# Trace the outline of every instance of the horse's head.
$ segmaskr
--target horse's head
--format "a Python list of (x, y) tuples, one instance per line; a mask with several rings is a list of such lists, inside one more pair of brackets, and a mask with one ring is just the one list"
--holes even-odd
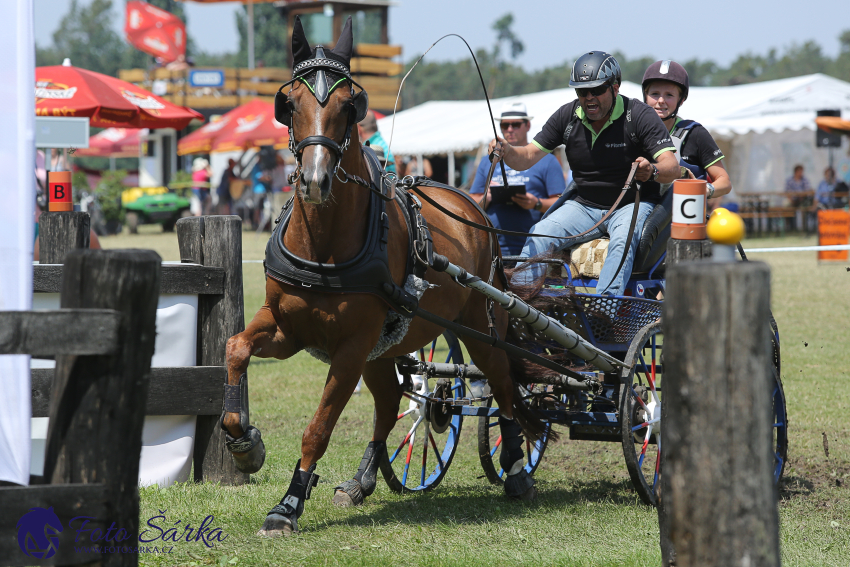
[[(290, 126), (290, 147), (298, 161), (296, 172), (300, 194), (305, 201), (320, 204), (329, 197), (333, 180), (349, 142), (354, 124), (362, 120), (368, 109), (368, 97), (365, 91), (355, 92), (354, 86), (359, 86), (351, 79), (350, 60), (352, 53), (351, 17), (347, 21), (333, 50), (322, 46), (310, 47), (299, 18), (295, 18), (292, 42), (292, 50), (294, 58), (293, 79), (282, 86), (275, 99), (275, 113), (277, 121)], [(292, 85), (288, 93), (283, 92), (284, 87)]]

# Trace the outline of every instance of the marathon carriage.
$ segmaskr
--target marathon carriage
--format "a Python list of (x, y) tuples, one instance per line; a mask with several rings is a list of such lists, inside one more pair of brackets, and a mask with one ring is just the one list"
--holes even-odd
[[(655, 505), (660, 471), (661, 405), (663, 394), (663, 335), (661, 321), (666, 248), (670, 232), (670, 194), (664, 203), (656, 206), (644, 226), (632, 274), (623, 297), (593, 294), (608, 242), (606, 238), (577, 245), (561, 259), (552, 260), (540, 296), (565, 300), (546, 311), (537, 326), (550, 325), (548, 335), (512, 317), (511, 329), (523, 349), (546, 357), (571, 370), (570, 376), (552, 371), (525, 385), (525, 401), (546, 416), (550, 426), (568, 427), (570, 440), (621, 442), (629, 476), (639, 496), (646, 504)], [(465, 359), (456, 334), (447, 330), (439, 349), (436, 339), (427, 353), (420, 351), (419, 360), (403, 356), (396, 360), (405, 391), (398, 417), (400, 424), (394, 432), (401, 440), (397, 446), (388, 441), (389, 461), (382, 466), (383, 476), (393, 491), (426, 491), (438, 485), (445, 476), (457, 448), (464, 418), (476, 418), (480, 461), (487, 479), (493, 484), (502, 484), (505, 473), (497, 464), (501, 438), (497, 427), (499, 411), (488, 392), (485, 375)], [(771, 320), (774, 359), (773, 422), (774, 477), (777, 483), (783, 472), (787, 451), (787, 425), (785, 399), (780, 377), (779, 336), (775, 321)], [(549, 436), (534, 443), (526, 441), (526, 471), (533, 474), (544, 456)], [(511, 295), (503, 293), (508, 299), (501, 304), (516, 313), (528, 309)], [(498, 294), (480, 281), (472, 285), (498, 302)], [(436, 351), (449, 349), (444, 361), (433, 361)], [(523, 261), (521, 257), (507, 257), (506, 261)], [(564, 330), (551, 331), (558, 323)]]

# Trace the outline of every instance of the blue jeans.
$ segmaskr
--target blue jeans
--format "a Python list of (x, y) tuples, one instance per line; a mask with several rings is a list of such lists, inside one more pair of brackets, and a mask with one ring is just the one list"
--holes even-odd
[[(622, 258), (634, 207), (633, 203), (617, 210), (601, 225), (581, 239), (587, 241), (602, 237), (607, 233), (611, 238), (606, 259), (601, 271), (597, 287), (597, 293), (621, 295), (631, 273), (643, 226), (654, 205), (649, 203), (640, 202), (635, 228), (623, 268), (619, 273), (615, 273)], [(591, 208), (570, 200), (538, 223), (532, 229), (532, 234), (563, 236), (577, 235), (589, 229), (604, 216), (607, 210)], [(561, 239), (538, 236), (528, 237), (522, 252), (522, 256), (529, 257), (561, 248), (565, 241)], [(521, 271), (514, 275), (513, 283), (521, 285), (530, 285), (544, 273), (546, 264), (535, 264), (529, 269)]]

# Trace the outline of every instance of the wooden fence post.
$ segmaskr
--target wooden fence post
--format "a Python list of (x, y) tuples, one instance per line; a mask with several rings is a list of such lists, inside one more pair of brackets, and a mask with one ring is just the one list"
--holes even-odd
[(70, 250), (84, 248), (88, 248), (90, 244), (90, 215), (86, 212), (43, 212), (39, 218), (39, 264), (62, 264), (65, 256)]
[(769, 328), (770, 278), (768, 266), (757, 262), (685, 262), (668, 269), (663, 316), (665, 332), (665, 382), (662, 408), (667, 409), (663, 422), (664, 462), (662, 487), (670, 538), (677, 567), (742, 565), (779, 566), (778, 512), (771, 446), (771, 348)]
[[(199, 295), (198, 348), (198, 366), (224, 366), (226, 344), (228, 339), (244, 330), (244, 302), (242, 272), (242, 225), (240, 217), (232, 215), (185, 218), (178, 221), (176, 227), (180, 251), (181, 261), (225, 268), (224, 294), (220, 295)], [(201, 481), (220, 482), (227, 485), (237, 485), (247, 483), (250, 475), (239, 472), (224, 444), (224, 433), (218, 426), (219, 416), (198, 416), (195, 440), (194, 459), (194, 480)]]
[[(139, 524), (138, 472), (151, 360), (154, 351), (156, 311), (159, 292), (161, 259), (155, 252), (144, 250), (118, 250), (108, 251), (74, 250), (65, 255), (61, 300), (61, 308), (99, 308), (116, 310), (123, 314), (118, 330), (119, 348), (115, 354), (103, 356), (57, 355), (45, 461), (44, 479), (51, 484), (84, 483), (100, 483), (105, 485), (109, 521), (126, 530), (130, 541), (138, 542)], [(107, 553), (100, 556), (104, 565), (137, 565), (137, 554)]]

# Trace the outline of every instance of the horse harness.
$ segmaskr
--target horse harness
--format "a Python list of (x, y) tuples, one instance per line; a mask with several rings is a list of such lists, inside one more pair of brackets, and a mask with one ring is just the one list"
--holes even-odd
[[(282, 210), (266, 249), (265, 270), (267, 276), (284, 283), (313, 291), (328, 293), (367, 293), (378, 296), (402, 316), (412, 318), (418, 305), (418, 299), (403, 288), (408, 275), (413, 274), (421, 278), (431, 263), (433, 252), (433, 241), (426, 221), (421, 212), (421, 201), (404, 190), (396, 192), (393, 200), (401, 211), (407, 228), (409, 245), (404, 279), (400, 285), (394, 282), (390, 271), (388, 254), (389, 220), (386, 209), (388, 200), (382, 197), (390, 182), (382, 175), (382, 168), (375, 152), (369, 146), (362, 146), (362, 152), (371, 173), (371, 182), (368, 186), (371, 191), (365, 245), (354, 258), (337, 264), (330, 264), (310, 261), (297, 256), (284, 245), (284, 238), (291, 216), (295, 199), (291, 199)], [(364, 184), (360, 177), (350, 176)]]

